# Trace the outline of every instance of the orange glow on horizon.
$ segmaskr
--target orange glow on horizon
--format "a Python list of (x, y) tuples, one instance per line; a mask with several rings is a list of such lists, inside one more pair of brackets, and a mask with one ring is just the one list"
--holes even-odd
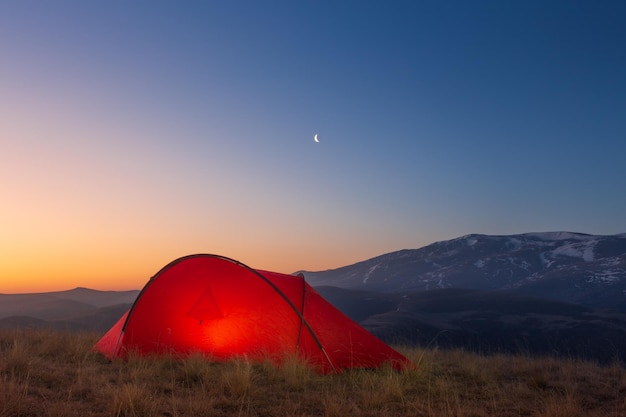
[[(65, 201), (66, 210), (53, 204), (43, 207), (34, 202), (26, 207), (39, 207), (30, 211), (10, 204), (0, 207), (0, 230), (4, 231), (0, 239), (0, 293), (26, 293), (60, 291), (83, 287), (99, 290), (121, 290), (140, 289), (162, 268), (179, 257), (201, 253), (220, 255), (236, 260), (252, 268), (288, 274), (301, 270), (316, 271), (338, 268), (401, 248), (387, 248), (384, 241), (359, 246), (350, 235), (340, 238), (321, 228), (302, 229), (274, 228), (274, 224), (243, 224), (218, 214), (207, 214), (207, 220), (174, 216), (176, 221), (166, 222), (167, 207), (157, 206), (166, 213), (139, 207), (129, 207), (126, 211), (117, 206), (108, 212), (100, 207), (73, 205)], [(23, 201), (20, 195), (10, 201)]]
[(301, 270), (317, 271), (336, 268), (363, 260), (355, 256), (347, 261), (342, 261), (342, 256), (335, 254), (326, 258), (319, 256), (300, 260), (294, 253), (271, 255), (266, 252), (254, 251), (248, 254), (225, 250), (217, 251), (191, 250), (184, 252), (157, 250), (149, 254), (147, 250), (136, 254), (125, 252), (114, 252), (109, 249), (107, 252), (94, 250), (92, 254), (85, 250), (69, 254), (57, 251), (4, 254), (0, 260), (0, 293), (29, 293), (62, 291), (80, 287), (84, 287), (99, 290), (139, 290), (162, 268), (179, 257), (199, 253), (209, 253), (229, 257), (253, 268), (288, 274)]

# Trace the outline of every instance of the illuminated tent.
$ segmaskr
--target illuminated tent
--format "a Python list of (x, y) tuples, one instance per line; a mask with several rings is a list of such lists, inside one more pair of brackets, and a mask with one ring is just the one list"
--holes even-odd
[(290, 355), (295, 355), (311, 364), (319, 372), (326, 373), (354, 367), (376, 368), (387, 362), (397, 370), (411, 366), (411, 362), (346, 316), (319, 295), (302, 277), (252, 269), (232, 259), (214, 255), (198, 254), (177, 259), (166, 266), (149, 280), (130, 309), (96, 344), (95, 349), (110, 359), (123, 358), (130, 352), (140, 355), (148, 355), (166, 353), (187, 354), (199, 352), (217, 360), (223, 360), (234, 357), (245, 357), (255, 360), (269, 359), (277, 363)]

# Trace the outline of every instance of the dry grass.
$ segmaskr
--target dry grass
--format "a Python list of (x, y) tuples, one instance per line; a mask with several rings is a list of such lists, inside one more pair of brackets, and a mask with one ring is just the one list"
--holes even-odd
[(395, 416), (464, 417), (511, 416), (562, 417), (592, 416), (611, 417), (626, 416), (626, 369), (620, 364), (602, 367), (588, 362), (519, 356), (481, 356), (460, 351), (403, 349), (403, 353), (420, 364), (418, 370), (396, 372), (389, 368), (374, 370), (353, 370), (338, 374), (320, 376), (296, 360), (288, 360), (278, 368), (269, 363), (253, 363), (243, 358), (215, 364), (199, 354), (182, 359), (169, 356), (157, 358), (132, 357), (127, 361), (108, 362), (90, 350), (100, 335), (80, 333), (62, 333), (31, 330), (27, 331), (0, 331), (0, 417), (17, 416), (293, 416)]

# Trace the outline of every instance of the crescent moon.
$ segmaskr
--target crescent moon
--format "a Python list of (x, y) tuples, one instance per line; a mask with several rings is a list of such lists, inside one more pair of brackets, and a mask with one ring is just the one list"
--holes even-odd
[(314, 137), (314, 141), (318, 143), (319, 143), (318, 134), (315, 134)]

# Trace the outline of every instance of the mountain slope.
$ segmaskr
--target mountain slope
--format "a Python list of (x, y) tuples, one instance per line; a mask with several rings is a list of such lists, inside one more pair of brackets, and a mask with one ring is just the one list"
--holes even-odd
[(323, 286), (315, 288), (319, 293), (347, 315), (384, 341), (390, 343), (449, 348), (459, 348), (482, 353), (501, 353), (553, 355), (571, 358), (582, 358), (607, 363), (626, 360), (626, 314), (596, 311), (583, 306), (539, 298), (512, 291), (493, 291), (458, 289), (442, 289), (412, 292), (381, 293), (352, 290)]
[(328, 285), (342, 288), (384, 292), (398, 292), (410, 290), (427, 290), (447, 288), (459, 288), (489, 290), (511, 290), (547, 298), (599, 308), (615, 309), (626, 311), (626, 234), (602, 236), (565, 232), (547, 232), (504, 236), (470, 235), (447, 241), (438, 242), (419, 249), (397, 251), (337, 269), (318, 272), (302, 271), (308, 282), (314, 286)]

